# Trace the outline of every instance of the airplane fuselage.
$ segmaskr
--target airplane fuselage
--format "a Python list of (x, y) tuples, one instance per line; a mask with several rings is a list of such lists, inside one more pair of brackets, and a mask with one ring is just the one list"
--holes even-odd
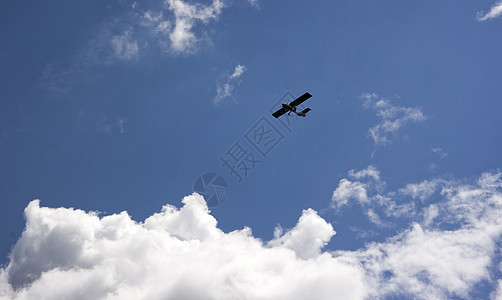
[(295, 112), (296, 114), (296, 106), (289, 105), (291, 104), (288, 102), (284, 103), (282, 103), (283, 108), (287, 109), (291, 112)]

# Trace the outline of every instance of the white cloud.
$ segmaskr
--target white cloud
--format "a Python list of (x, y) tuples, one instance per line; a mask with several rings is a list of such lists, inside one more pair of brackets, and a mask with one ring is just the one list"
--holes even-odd
[(362, 98), (366, 99), (364, 105), (365, 107), (373, 109), (377, 111), (377, 115), (381, 120), (378, 124), (368, 130), (376, 146), (377, 145), (384, 145), (391, 141), (391, 136), (396, 136), (399, 129), (409, 123), (424, 121), (426, 117), (422, 112), (420, 108), (414, 107), (415, 108), (396, 106), (392, 105), (389, 100), (381, 98), (381, 99), (375, 94), (363, 94)]
[(186, 1), (178, 0), (163, 0), (166, 10), (162, 11), (148, 10), (142, 14), (139, 23), (142, 26), (150, 28), (154, 34), (160, 34), (167, 37), (168, 39), (160, 38), (159, 43), (164, 51), (174, 54), (187, 54), (194, 53), (197, 49), (197, 45), (201, 38), (196, 34), (195, 29), (198, 24), (207, 24), (211, 21), (218, 19), (222, 12), (224, 5), (221, 0), (213, 0), (211, 4), (193, 3), (193, 4)]
[(492, 293), (491, 298), (491, 299), (496, 300), (501, 300), (502, 298), (502, 279), (499, 279), (497, 282), (497, 286), (496, 290)]
[(192, 30), (195, 24), (199, 21), (203, 23), (207, 23), (211, 20), (217, 19), (220, 14), (223, 7), (223, 2), (219, 0), (213, 0), (212, 5), (204, 5), (199, 3), (195, 4), (191, 4), (178, 0), (164, 0), (169, 9), (174, 13), (175, 19), (174, 27), (169, 36), (171, 43), (171, 49), (176, 53), (190, 52), (194, 51), (195, 46), (197, 39)]
[(312, 209), (303, 210), (303, 213), (295, 227), (282, 236), (281, 237), (279, 232), (282, 232), (282, 228), (275, 230), (274, 240), (270, 241), (267, 245), (274, 246), (283, 246), (294, 251), (298, 257), (305, 259), (319, 257), (322, 248), (326, 245), (335, 233), (331, 224), (328, 223), (323, 219)]
[(241, 65), (237, 65), (234, 70), (233, 74), (230, 75), (229, 79), (235, 79), (240, 77), (246, 70), (245, 66)]
[(502, 1), (498, 1), (497, 3), (493, 5), (489, 12), (485, 14), (483, 12), (479, 12), (477, 17), (478, 21), (484, 21), (490, 19), (492, 19), (498, 17), (502, 15)]
[(218, 19), (222, 12), (224, 5), (221, 0), (213, 0), (211, 4), (193, 3), (193, 4), (186, 1), (178, 0), (163, 0), (165, 10), (154, 10), (150, 9), (140, 14), (139, 25), (149, 28), (153, 34), (155, 38), (158, 38), (158, 43), (161, 47), (163, 51), (173, 54), (190, 54), (196, 52), (198, 43), (202, 34), (197, 34), (195, 30), (198, 24), (207, 24), (211, 21)]
[(339, 208), (347, 204), (351, 199), (355, 199), (360, 203), (368, 203), (368, 196), (365, 184), (360, 182), (353, 182), (345, 178), (340, 180), (338, 186), (333, 193), (332, 198), (332, 207)]
[(231, 96), (236, 82), (238, 83), (238, 80), (247, 69), (244, 65), (237, 65), (234, 70), (232, 74), (227, 76), (225, 82), (221, 83), (217, 83), (216, 92), (217, 93), (214, 99), (214, 103), (217, 104), (221, 103), (223, 100)]
[(349, 179), (345, 178), (341, 179), (337, 187), (332, 194), (331, 207), (339, 211), (345, 206), (350, 205), (354, 203), (359, 204), (364, 211), (369, 220), (375, 224), (380, 225), (385, 225), (380, 216), (381, 213), (390, 216), (398, 217), (413, 213), (414, 203), (406, 203), (400, 204), (395, 201), (395, 193), (381, 194), (385, 188), (385, 182), (381, 180), (379, 171), (372, 165), (360, 171), (350, 170), (348, 173)]
[(357, 179), (361, 179), (367, 177), (371, 177), (374, 181), (379, 182), (380, 180), (380, 173), (374, 166), (370, 165), (370, 166), (363, 170), (357, 172), (353, 169), (348, 171), (349, 176), (354, 178)]
[[(421, 222), (414, 222), (409, 229), (381, 243), (371, 243), (364, 249), (352, 252), (340, 251), (337, 255), (355, 257), (363, 263), (375, 288), (374, 295), (379, 299), (385, 295), (404, 296), (420, 299), (445, 299), (457, 296), (467, 299), (473, 287), (482, 280), (491, 281), (490, 270), (497, 259), (493, 259), (498, 253), (496, 245), (500, 240), (502, 232), (502, 186), (501, 173), (483, 173), (475, 184), (471, 185), (452, 181), (437, 181), (441, 188), (440, 199), (433, 204), (426, 206), (420, 214)], [(443, 224), (449, 224), (449, 230), (442, 229)]]
[(414, 199), (419, 199), (422, 201), (428, 199), (436, 192), (439, 185), (442, 181), (440, 180), (430, 180), (432, 181), (425, 180), (424, 182), (418, 183), (407, 184), (405, 187), (398, 190), (399, 193), (410, 196)]
[(226, 233), (217, 228), (217, 221), (210, 214), (202, 197), (195, 194), (183, 199), (184, 206), (180, 209), (167, 205), (160, 212), (139, 223), (132, 220), (126, 212), (102, 217), (76, 209), (39, 207), (39, 200), (32, 201), (25, 210), (27, 224), (21, 238), (13, 249), (9, 265), (0, 272), (0, 298), (23, 299), (226, 299), (303, 299), (311, 297), (317, 299), (363, 299), (368, 289), (364, 280), (364, 271), (358, 263), (349, 259), (335, 258), (328, 253), (320, 253), (320, 249), (334, 233), (333, 229), (312, 210), (306, 210), (295, 227), (267, 246), (260, 240), (253, 237), (249, 228)]
[(355, 255), (365, 262), (368, 270), (376, 280), (378, 290), (376, 294), (383, 295), (397, 293), (411, 296), (418, 299), (445, 299), (452, 295), (467, 297), (470, 290), (476, 283), (482, 280), (489, 280), (489, 269), (494, 253), (493, 240), (499, 238), (500, 232), (495, 236), (490, 236), (480, 229), (471, 229), (465, 228), (453, 231), (425, 230), (420, 224), (414, 224), (412, 228), (383, 243), (370, 244), (368, 248), (357, 253), (343, 253), (347, 255)]
[(152, 27), (156, 27), (159, 23), (163, 22), (163, 13), (161, 12), (156, 12), (151, 10), (147, 10), (149, 11), (144, 12), (140, 20), (140, 24), (143, 26)]
[[(477, 182), (468, 184), (451, 181), (442, 183), (440, 200), (428, 206), (421, 214), (426, 221), (416, 221), (396, 235), (381, 242), (373, 242), (356, 251), (322, 252), (323, 247), (335, 233), (332, 226), (311, 209), (304, 210), (296, 226), (283, 234), (281, 228), (277, 227), (274, 239), (266, 244), (253, 236), (249, 228), (225, 233), (218, 228), (216, 219), (211, 215), (202, 197), (196, 194), (184, 198), (181, 209), (169, 205), (143, 222), (134, 222), (126, 212), (106, 216), (71, 208), (42, 208), (38, 200), (32, 201), (25, 209), (26, 229), (12, 251), (9, 264), (0, 270), (0, 299), (270, 299), (359, 299), (388, 297), (426, 299), (468, 298), (474, 286), (484, 280), (496, 286), (491, 294), (494, 298), (500, 296), (500, 283), (491, 279), (490, 270), (496, 266), (498, 250), (496, 246), (502, 234), (502, 173), (489, 172), (481, 175)], [(353, 174), (360, 179), (374, 181), (375, 170), (367, 169)], [(447, 223), (452, 225), (446, 230), (441, 227)]]

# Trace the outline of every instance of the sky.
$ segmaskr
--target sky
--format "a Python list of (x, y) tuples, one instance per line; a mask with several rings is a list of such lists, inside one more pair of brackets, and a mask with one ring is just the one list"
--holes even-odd
[[(491, 0), (401, 1), (191, 0), (21, 1), (6, 0), (0, 4), (0, 299), (502, 299), (502, 117), (502, 34), (502, 2)], [(276, 120), (270, 115), (281, 104), (307, 92), (313, 95), (301, 108), (312, 108), (305, 119), (286, 115)]]

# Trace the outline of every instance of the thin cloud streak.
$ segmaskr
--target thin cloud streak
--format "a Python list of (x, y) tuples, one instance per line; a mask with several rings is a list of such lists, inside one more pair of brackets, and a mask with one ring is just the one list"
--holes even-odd
[(414, 123), (426, 120), (426, 117), (423, 113), (420, 108), (414, 107), (404, 107), (392, 105), (388, 99), (380, 98), (375, 94), (363, 94), (361, 98), (365, 99), (364, 106), (370, 109), (376, 110), (378, 116), (381, 120), (378, 124), (369, 129), (369, 133), (375, 144), (376, 145), (385, 145), (391, 142), (392, 138), (396, 136), (398, 132), (401, 128), (409, 123)]
[(483, 12), (479, 12), (477, 17), (478, 21), (485, 21), (491, 19), (496, 18), (502, 15), (502, 1), (500, 1), (495, 4), (492, 7), (488, 13), (484, 14)]
[(213, 21), (217, 21), (222, 12), (224, 5), (221, 0), (215, 0), (209, 5), (199, 3), (193, 4), (179, 0), (159, 1), (163, 8), (141, 10), (137, 5), (133, 5), (128, 12), (112, 21), (106, 22), (97, 30), (96, 36), (87, 43), (66, 66), (54, 62), (47, 65), (38, 82), (38, 86), (56, 95), (64, 95), (75, 85), (83, 80), (93, 68), (121, 63), (135, 63), (144, 55), (146, 49), (153, 48), (157, 45), (162, 53), (166, 53), (170, 55), (189, 55), (195, 53), (199, 48), (200, 41), (208, 39), (203, 28)]
[(233, 73), (226, 78), (225, 82), (221, 83), (217, 83), (216, 91), (216, 95), (213, 101), (215, 105), (216, 104), (219, 104), (224, 100), (232, 95), (233, 90), (236, 83), (238, 84), (239, 83), (238, 79), (240, 78), (247, 69), (244, 65), (237, 65), (234, 70)]

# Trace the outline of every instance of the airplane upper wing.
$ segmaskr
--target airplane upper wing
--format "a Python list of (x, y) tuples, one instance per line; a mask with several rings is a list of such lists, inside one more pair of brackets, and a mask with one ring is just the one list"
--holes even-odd
[(313, 96), (310, 93), (306, 92), (306, 93), (296, 99), (290, 103), (290, 105), (295, 106), (296, 106), (302, 103), (311, 97)]
[(282, 107), (282, 108), (278, 110), (272, 114), (275, 118), (277, 118), (281, 116), (285, 113), (289, 111), (287, 108)]

